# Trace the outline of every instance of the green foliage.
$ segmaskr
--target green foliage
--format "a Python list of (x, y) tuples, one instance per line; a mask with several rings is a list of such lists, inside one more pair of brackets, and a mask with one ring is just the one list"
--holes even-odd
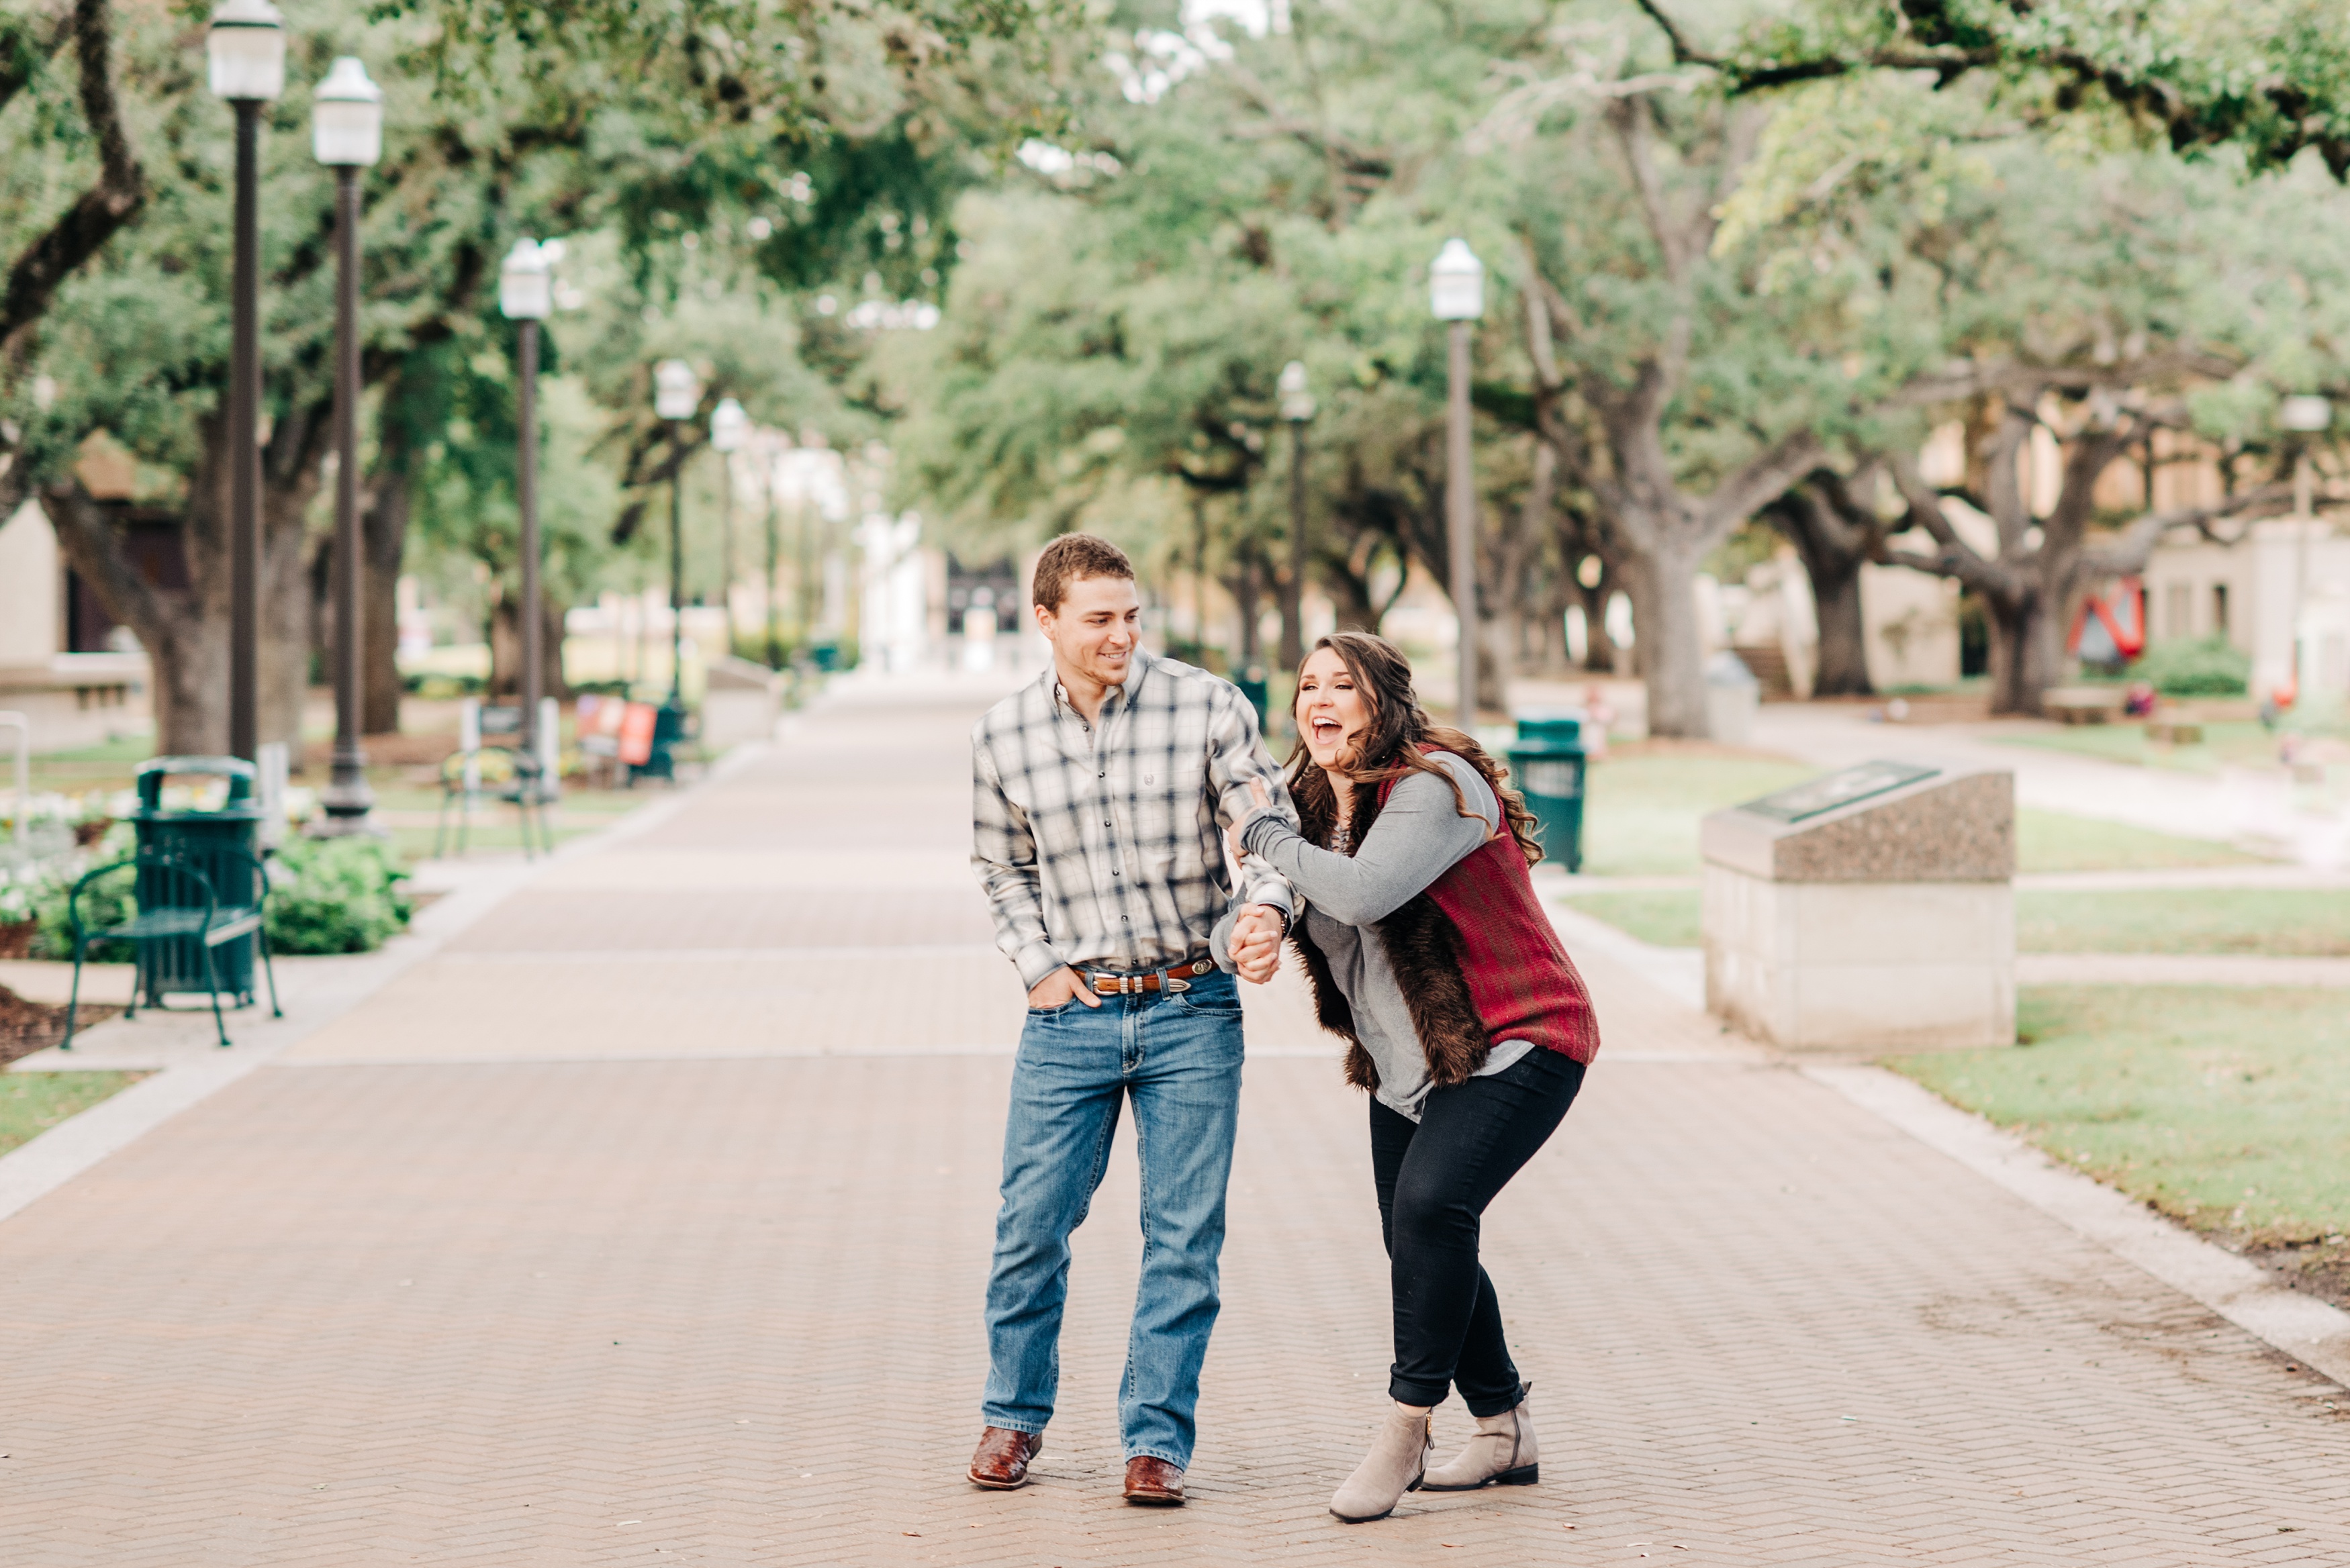
[(2130, 670), (2134, 677), (2152, 684), (2162, 695), (2177, 697), (2241, 697), (2249, 690), (2251, 658), (2220, 636), (2195, 640), (2171, 639), (2150, 643)]
[(386, 845), (373, 838), (290, 839), (272, 860), (267, 932), (273, 951), (288, 954), (334, 954), (371, 951), (407, 927), (412, 909), (401, 884), (408, 877)]
[[(1715, 65), (1731, 93), (1750, 93), (1809, 80), (1876, 71), (1903, 74), (1943, 88), (1972, 73), (1991, 78), (2008, 110), (2032, 119), (2100, 119), (2179, 153), (2236, 149), (2255, 170), (2279, 167), (2314, 148), (2337, 180), (2350, 177), (2350, 39), (2333, 0), (2159, 0), (2126, 6), (2096, 0), (1806, 0), (1794, 8), (1754, 20), (1724, 54), (1711, 54), (1683, 27), (1676, 48), (1684, 59)], [(1692, 7), (1665, 0), (1660, 14), (1687, 17)]]
[[(39, 924), (32, 942), (32, 957), (69, 961), (74, 946), (73, 914), (78, 911), (84, 929), (120, 924), (135, 913), (134, 870), (130, 866), (98, 878), (84, 889), (77, 904), (70, 898), (75, 883), (91, 869), (131, 857), (136, 851), (135, 829), (130, 823), (116, 823), (87, 853), (40, 867), (38, 884), (32, 896), (33, 917)], [(84, 955), (91, 961), (127, 961), (135, 955), (128, 942), (103, 940), (91, 943)]]

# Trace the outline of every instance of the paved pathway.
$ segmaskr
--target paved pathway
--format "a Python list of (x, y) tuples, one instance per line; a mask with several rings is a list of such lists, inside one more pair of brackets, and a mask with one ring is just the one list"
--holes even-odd
[[(545, 867), (428, 957), (384, 969), (371, 995), (276, 1055), (0, 1224), (0, 1316), (10, 1334), (0, 1445), (0, 1561), (14, 1568), (317, 1564), (1483, 1563), (2337, 1563), (2350, 1559), (2350, 1396), (1820, 1082), (1763, 1058), (1602, 950), (1586, 953), (1610, 1044), (1563, 1132), (1494, 1208), (1488, 1244), (1549, 1448), (1540, 1488), (1409, 1501), (1388, 1522), (1341, 1527), (1323, 1509), (1380, 1413), (1386, 1312), (1358, 1105), (1286, 986), (1256, 995), (1222, 1324), (1210, 1358), (1192, 1506), (1175, 1513), (1119, 1505), (1112, 1407), (1137, 1256), (1132, 1156), (1123, 1149), (1077, 1249), (1061, 1414), (1029, 1490), (980, 1495), (962, 1482), (983, 1365), (978, 1308), (1018, 999), (962, 867), (963, 732), (984, 693), (944, 684), (862, 690), (639, 831)], [(1449, 1444), (1467, 1425), (1456, 1404), (1437, 1418)]]

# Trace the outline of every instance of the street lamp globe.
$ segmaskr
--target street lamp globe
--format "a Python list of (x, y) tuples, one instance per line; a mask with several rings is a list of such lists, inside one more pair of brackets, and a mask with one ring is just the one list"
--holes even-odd
[(213, 15), (207, 36), (209, 88), (218, 97), (226, 100), (267, 101), (278, 99), (284, 88), (286, 43), (282, 15), (268, 0), (224, 0)]
[(1308, 374), (1305, 365), (1301, 360), (1292, 360), (1285, 365), (1279, 378), (1280, 418), (1295, 425), (1307, 422), (1315, 416), (1316, 403), (1308, 388)]
[(731, 452), (742, 447), (749, 427), (749, 419), (742, 404), (735, 399), (730, 397), (722, 400), (714, 410), (712, 422), (711, 445), (719, 452)]
[(526, 236), (518, 239), (503, 262), (500, 274), (499, 303), (502, 315), (510, 320), (543, 321), (553, 308), (553, 286), (551, 262), (546, 247)]
[(2300, 394), (2284, 397), (2280, 407), (2280, 421), (2284, 429), (2300, 433), (2314, 433), (2326, 430), (2331, 423), (2331, 410), (2329, 400), (2321, 395)]
[(363, 63), (358, 57), (338, 57), (314, 95), (313, 127), (314, 155), (323, 165), (364, 168), (379, 161), (381, 150), (383, 116), (381, 89), (369, 78)]
[(665, 421), (681, 421), (692, 417), (699, 405), (702, 389), (698, 377), (687, 362), (677, 358), (660, 361), (654, 369), (656, 414)]
[(1468, 321), (1482, 317), (1484, 267), (1464, 241), (1456, 236), (1447, 240), (1430, 267), (1431, 306), (1435, 318), (1446, 321)]

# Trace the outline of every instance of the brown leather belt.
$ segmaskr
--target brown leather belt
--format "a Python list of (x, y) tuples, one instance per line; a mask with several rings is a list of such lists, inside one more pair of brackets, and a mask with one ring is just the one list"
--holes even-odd
[(1163, 990), (1180, 992), (1190, 989), (1190, 978), (1203, 975), (1216, 970), (1212, 957), (1202, 956), (1144, 973), (1117, 973), (1096, 971), (1084, 971), (1096, 994), (1111, 995), (1155, 992)]

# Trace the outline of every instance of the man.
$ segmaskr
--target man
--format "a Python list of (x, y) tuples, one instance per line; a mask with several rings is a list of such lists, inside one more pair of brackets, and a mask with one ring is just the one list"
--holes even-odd
[(1139, 603), (1128, 559), (1107, 541), (1075, 534), (1054, 540), (1038, 562), (1031, 591), (1036, 623), (1053, 647), (1052, 668), (986, 714), (973, 730), (974, 867), (990, 900), (999, 942), (1028, 990), (1028, 1013), (1013, 1076), (996, 1243), (985, 1305), (992, 1364), (982, 1408), (986, 1425), (968, 1473), (981, 1488), (1021, 1487), (1054, 1408), (1071, 1236), (1104, 1175), (1122, 1100), (1132, 1100), (1142, 1179), (1144, 1252), (1119, 1407), (1128, 1503), (1180, 1505), (1194, 1438), (1198, 1377), (1219, 1305), (1218, 1268), (1240, 1088), (1243, 1041), (1234, 972), (1261, 983), (1272, 973), (1292, 905), (1287, 884), (1267, 873), (1236, 898), (1222, 848), (1222, 827), (1251, 814), (1250, 781), (1261, 781), (1284, 813), (1292, 810), (1246, 700), (1231, 683), (1139, 648)]

